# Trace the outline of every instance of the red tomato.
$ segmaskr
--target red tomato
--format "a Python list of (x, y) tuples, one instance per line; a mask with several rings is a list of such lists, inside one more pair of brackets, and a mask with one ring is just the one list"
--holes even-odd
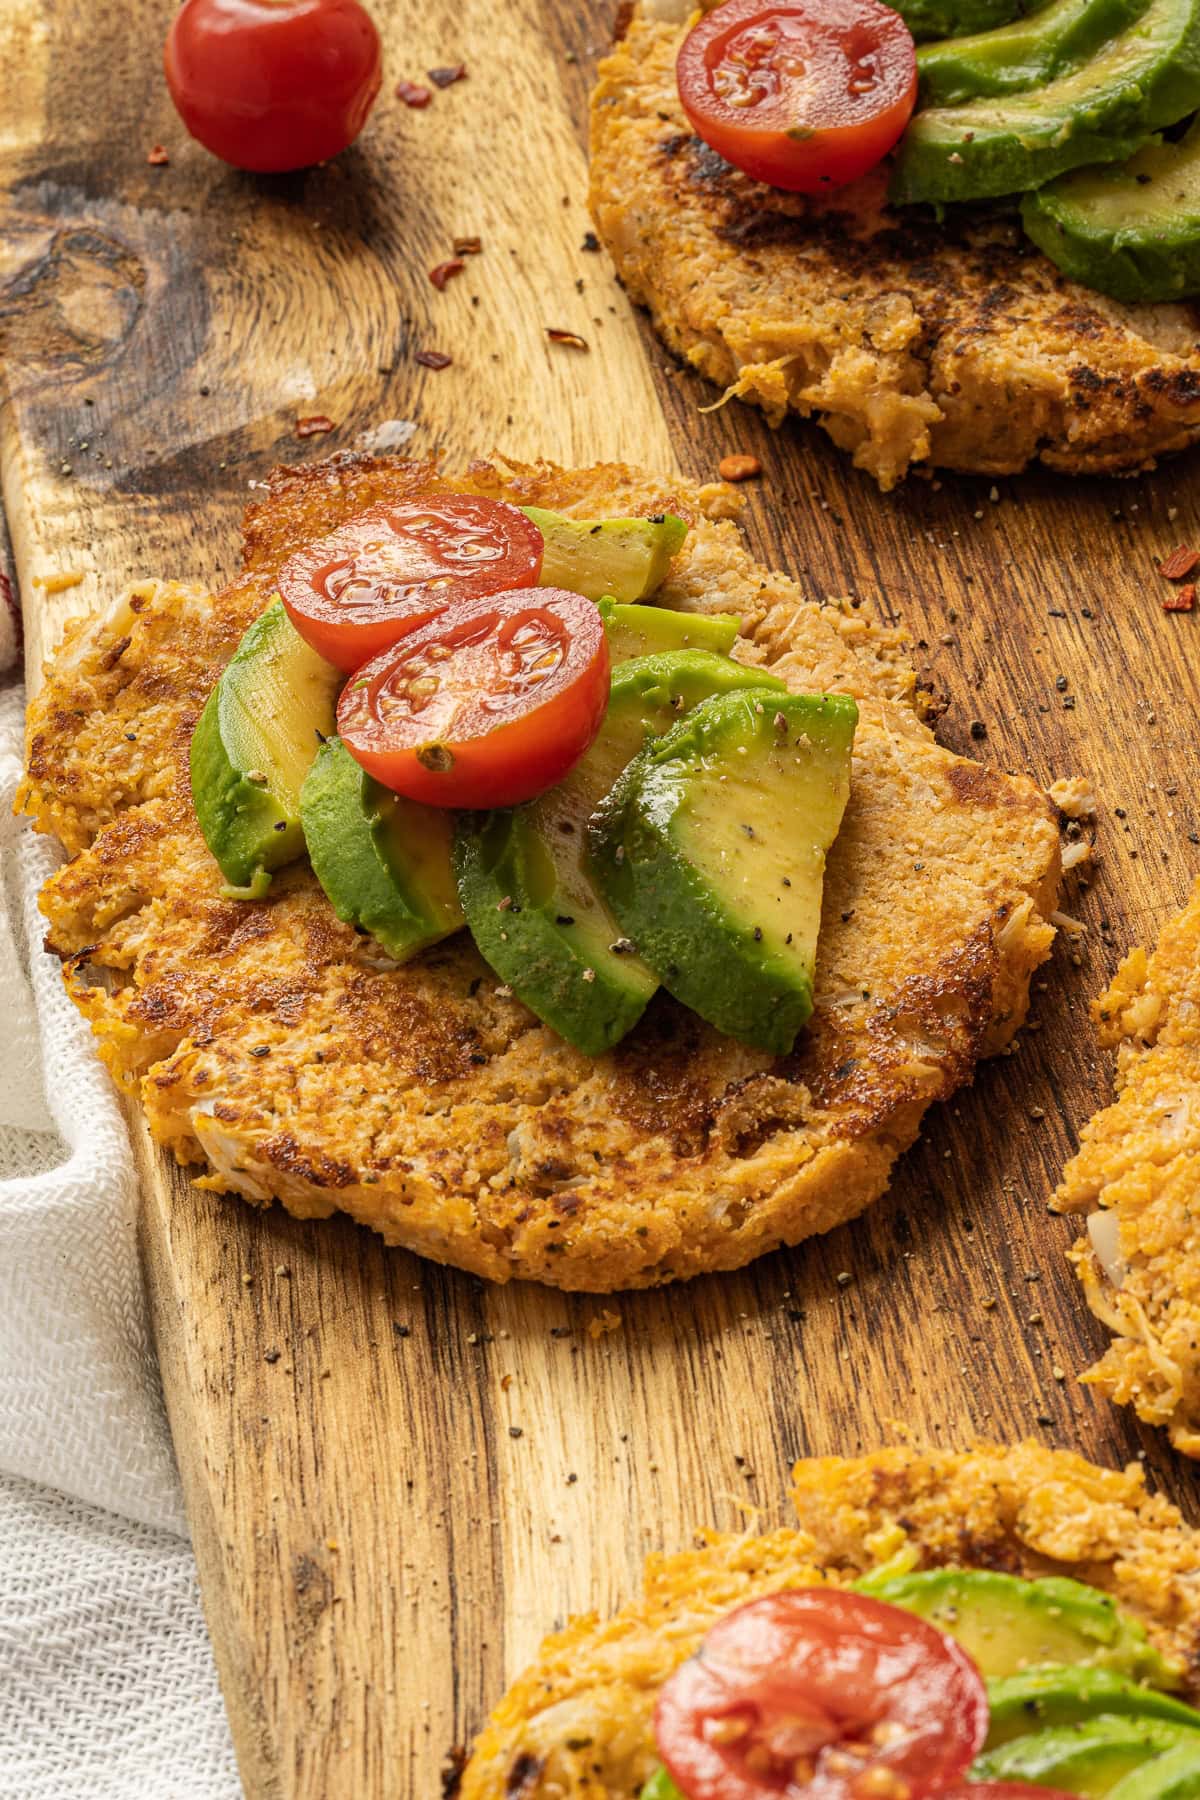
[(345, 686), (338, 707), (338, 731), (351, 754), (381, 783), (413, 799), (447, 807), (482, 808), (513, 805), (533, 797), (559, 780), (593, 742), (603, 720), (609, 691), (609, 653), (601, 615), (592, 601), (560, 589), (531, 588), (458, 603), (364, 666)]
[(984, 1684), (973, 1662), (953, 1640), (910, 1613), (866, 1596), (831, 1588), (779, 1592), (747, 1603), (726, 1616), (709, 1632), (696, 1655), (677, 1670), (661, 1690), (654, 1720), (659, 1749), (671, 1777), (690, 1800), (916, 1800), (963, 1776), (987, 1734), (988, 1708)]
[(517, 507), (490, 499), (450, 494), (372, 508), (355, 516), (336, 531), (295, 553), (283, 566), (278, 580), (282, 599), (295, 628), (318, 653), (348, 673), (461, 600), (535, 584), (540, 573), (544, 546), (542, 535)]
[(382, 67), (379, 33), (359, 0), (185, 0), (168, 33), (163, 59), (171, 95), (188, 132), (218, 157), (242, 169), (264, 172), (294, 170), (327, 160), (346, 148), (360, 134), (380, 87)]
[(787, 190), (814, 193), (855, 180), (882, 159), (899, 139), (912, 113), (918, 91), (914, 39), (898, 13), (874, 0), (728, 0), (700, 20), (685, 40), (677, 60), (678, 89), (684, 109), (699, 136), (735, 166), (756, 179)]

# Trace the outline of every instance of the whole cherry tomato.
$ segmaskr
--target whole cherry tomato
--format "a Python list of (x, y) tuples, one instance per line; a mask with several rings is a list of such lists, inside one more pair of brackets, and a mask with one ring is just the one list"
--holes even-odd
[(815, 193), (854, 180), (878, 163), (900, 138), (916, 103), (917, 75), (914, 39), (899, 14), (878, 0), (727, 0), (698, 21), (683, 43), (676, 63), (680, 101), (698, 135), (731, 163), (755, 179), (792, 191)]
[(749, 1602), (724, 1617), (707, 1635), (695, 1656), (677, 1669), (660, 1691), (654, 1722), (658, 1746), (670, 1775), (687, 1800), (918, 1800), (963, 1777), (988, 1732), (988, 1706), (984, 1683), (971, 1659), (954, 1641), (912, 1613), (857, 1593), (821, 1588), (782, 1591)]
[(282, 599), (295, 628), (318, 653), (348, 673), (459, 601), (536, 584), (545, 548), (542, 534), (516, 506), (484, 497), (448, 494), (376, 506), (356, 515), (327, 537), (302, 547), (281, 568), (279, 581)]
[(215, 155), (239, 168), (261, 172), (294, 170), (327, 160), (346, 148), (361, 132), (381, 84), (382, 64), (378, 30), (359, 0), (185, 0), (168, 33), (163, 59), (171, 95), (187, 130)]
[(553, 588), (528, 588), (459, 603), (410, 633), (355, 673), (342, 692), (337, 714), (340, 737), (361, 766), (384, 785), (415, 800), (442, 806), (479, 809), (517, 804), (551, 787), (580, 758), (598, 733), (607, 706), (610, 668), (606, 634), (599, 609), (580, 595)]

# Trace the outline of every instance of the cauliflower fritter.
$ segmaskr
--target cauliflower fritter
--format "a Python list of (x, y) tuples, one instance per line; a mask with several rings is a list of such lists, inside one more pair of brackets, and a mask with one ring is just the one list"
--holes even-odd
[(1023, 1576), (1067, 1575), (1111, 1593), (1188, 1672), (1187, 1698), (1200, 1698), (1200, 1536), (1165, 1499), (1147, 1493), (1141, 1468), (1101, 1469), (1074, 1454), (1026, 1442), (1015, 1447), (980, 1446), (970, 1453), (897, 1447), (856, 1459), (820, 1458), (796, 1464), (793, 1493), (800, 1527), (759, 1537), (704, 1532), (702, 1549), (649, 1558), (642, 1595), (607, 1621), (585, 1615), (545, 1641), (536, 1661), (503, 1697), (479, 1738), (464, 1774), (460, 1800), (632, 1800), (658, 1761), (651, 1731), (657, 1690), (721, 1615), (750, 1598), (781, 1588), (850, 1581), (908, 1545), (916, 1549), (920, 1568), (953, 1565), (1000, 1569)]
[(887, 163), (853, 185), (811, 200), (754, 182), (734, 169), (692, 132), (675, 90), (675, 58), (692, 9), (686, 0), (645, 0), (600, 70), (591, 115), (591, 210), (630, 297), (648, 308), (668, 346), (711, 380), (760, 406), (775, 425), (790, 411), (815, 416), (840, 448), (888, 490), (916, 463), (989, 474), (1015, 473), (1034, 460), (1075, 474), (1137, 470), (1200, 436), (1200, 355), (1195, 310), (1186, 305), (1127, 306), (1067, 281), (996, 206), (955, 208), (939, 223), (928, 209), (886, 207)]
[(1134, 948), (1092, 1010), (1103, 1046), (1117, 1048), (1117, 1101), (1090, 1120), (1054, 1198), (1056, 1210), (1087, 1213), (1088, 1232), (1071, 1253), (1092, 1311), (1115, 1335), (1109, 1350), (1083, 1377), (1115, 1402), (1132, 1405), (1143, 1421), (1167, 1428), (1176, 1449), (1200, 1458), (1200, 881), (1183, 913), (1165, 926), (1153, 955)]
[(668, 607), (741, 613), (746, 634), (738, 655), (767, 663), (794, 688), (851, 691), (861, 706), (850, 807), (828, 865), (813, 1022), (790, 1056), (776, 1060), (723, 1037), (662, 994), (616, 1051), (592, 1061), (563, 1042), (499, 985), (464, 932), (398, 969), (374, 942), (339, 922), (304, 861), (279, 874), (261, 903), (228, 900), (192, 810), (187, 746), (205, 697), (244, 629), (268, 601), (285, 554), (366, 505), (437, 485), (429, 466), (360, 458), (278, 475), (247, 519), (246, 573), (213, 599), (170, 583), (135, 588), (107, 619), (74, 628), (30, 711), (25, 808), (77, 853), (44, 892), (50, 940), (118, 1082), (142, 1100), (153, 1134), (183, 1162), (208, 1164), (201, 1185), (317, 1217), (342, 1209), (395, 1243), (499, 1281), (518, 1274), (567, 1288), (607, 1292), (729, 1267), (852, 1218), (879, 1195), (930, 1104), (970, 1079), (977, 1059), (1007, 1044), (1024, 1016), (1031, 973), (1049, 951), (1061, 864), (1054, 810), (1030, 782), (996, 773), (938, 747), (920, 716), (914, 677), (894, 636), (802, 599), (793, 582), (752, 562), (731, 523), (706, 517), (708, 495), (611, 467), (579, 472), (475, 466), (456, 486), (586, 515), (683, 510), (693, 527), (660, 598)]

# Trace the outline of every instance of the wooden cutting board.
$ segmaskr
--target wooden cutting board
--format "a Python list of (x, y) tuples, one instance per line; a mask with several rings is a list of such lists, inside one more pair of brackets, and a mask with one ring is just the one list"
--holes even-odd
[[(363, 142), (334, 165), (296, 178), (252, 179), (219, 166), (183, 136), (158, 73), (168, 0), (7, 0), (0, 12), (0, 472), (25, 610), (31, 680), (67, 616), (99, 604), (131, 577), (158, 573), (217, 582), (236, 567), (238, 518), (251, 484), (273, 463), (356, 447), (385, 421), (412, 421), (414, 452), (627, 459), (707, 478), (730, 449), (762, 457), (745, 520), (752, 547), (823, 595), (853, 594), (868, 613), (905, 622), (934, 681), (954, 695), (945, 741), (1045, 781), (1082, 771), (1102, 793), (1098, 867), (1065, 901), (1088, 928), (1075, 961), (1061, 939), (1018, 1047), (932, 1120), (883, 1201), (860, 1223), (731, 1277), (614, 1301), (484, 1284), (392, 1251), (342, 1221), (305, 1225), (196, 1192), (143, 1141), (143, 1243), (167, 1401), (192, 1519), (209, 1621), (248, 1795), (429, 1800), (451, 1746), (463, 1744), (547, 1627), (628, 1593), (648, 1548), (686, 1544), (695, 1522), (783, 1521), (785, 1472), (794, 1456), (875, 1447), (903, 1423), (940, 1444), (1027, 1433), (1112, 1462), (1142, 1455), (1159, 1483), (1197, 1516), (1198, 1480), (1155, 1436), (1074, 1381), (1103, 1343), (1062, 1257), (1075, 1229), (1044, 1206), (1083, 1121), (1110, 1091), (1085, 1011), (1128, 943), (1152, 935), (1200, 868), (1196, 769), (1200, 616), (1164, 616), (1154, 562), (1178, 542), (1200, 542), (1200, 460), (1131, 482), (919, 480), (883, 498), (808, 427), (773, 434), (740, 406), (700, 416), (709, 394), (659, 349), (585, 239), (583, 125), (589, 67), (609, 34), (608, 0), (566, 9), (550, 0), (372, 0), (387, 46), (389, 80)], [(391, 96), (395, 79), (466, 59), (468, 76), (416, 113)], [(442, 294), (426, 278), (458, 235), (480, 235), (484, 250)], [(319, 413), (336, 423), (327, 437), (301, 441), (295, 421)], [(422, 348), (449, 351), (453, 366), (433, 373), (414, 361)], [(587, 351), (550, 344), (547, 326), (579, 331)]]

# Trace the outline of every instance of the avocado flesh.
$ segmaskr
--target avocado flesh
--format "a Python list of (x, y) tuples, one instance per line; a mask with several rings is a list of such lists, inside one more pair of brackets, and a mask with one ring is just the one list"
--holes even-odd
[(1099, 1714), (1074, 1724), (1034, 1731), (1011, 1740), (977, 1757), (969, 1772), (971, 1780), (1027, 1783), (1052, 1787), (1101, 1800), (1120, 1782), (1164, 1752), (1190, 1746), (1200, 1759), (1200, 1733), (1161, 1719)]
[(812, 989), (826, 854), (837, 833), (849, 794), (850, 760), (858, 709), (848, 696), (750, 692), (707, 700), (628, 767), (592, 820), (588, 841), (597, 884), (622, 927), (671, 993), (717, 1029), (778, 1056), (789, 1052), (812, 1011)]
[(606, 597), (598, 603), (605, 624), (611, 663), (613, 667), (639, 657), (686, 649), (694, 649), (727, 655), (740, 632), (740, 617), (729, 614), (687, 614), (661, 607), (623, 604)]
[(265, 892), (266, 875), (299, 857), (306, 847), (300, 817), (300, 789), (320, 743), (336, 729), (335, 707), (343, 676), (317, 655), (294, 630), (278, 597), (248, 629), (205, 704), (190, 744), (192, 800), (204, 838), (230, 885)]
[(369, 932), (396, 962), (405, 962), (422, 949), (459, 929), (465, 922), (451, 871), (452, 815), (443, 809), (421, 805), (384, 789), (361, 768), (338, 738), (332, 736), (319, 750), (301, 790), (300, 815), (313, 870), (339, 919)]
[(1200, 1714), (1182, 1701), (1107, 1668), (1077, 1663), (1033, 1668), (1014, 1675), (995, 1678), (988, 1682), (990, 1725), (985, 1748), (989, 1750), (1036, 1729), (1074, 1724), (1094, 1714), (1127, 1715), (1164, 1719), (1193, 1730), (1200, 1730)]
[(1151, 142), (1120, 166), (1079, 169), (1025, 197), (1021, 220), (1029, 237), (1066, 276), (1129, 304), (1169, 302), (1200, 294), (1200, 124), (1193, 124), (1184, 138), (1177, 143)]
[(931, 40), (952, 38), (966, 34), (978, 34), (1002, 26), (1033, 9), (1023, 6), (1020, 0), (901, 0), (896, 8), (918, 44)]
[(1023, 193), (1081, 165), (1126, 160), (1152, 131), (1178, 121), (1195, 109), (1200, 70), (1200, 0), (1152, 0), (1138, 18), (1072, 71), (1026, 93), (981, 97), (953, 107), (932, 107), (916, 113), (900, 144), (891, 184), (891, 198), (897, 202), (948, 202)]
[(1187, 1742), (1164, 1752), (1121, 1779), (1109, 1792), (1109, 1800), (1195, 1800), (1200, 1794), (1200, 1743)]
[(662, 585), (671, 561), (687, 535), (687, 523), (671, 513), (652, 518), (574, 519), (532, 506), (521, 509), (544, 536), (544, 553), (539, 585), (566, 589), (596, 601), (607, 595), (624, 604), (644, 599)]
[(1109, 1595), (1063, 1576), (1028, 1580), (998, 1572), (949, 1568), (879, 1579), (868, 1576), (855, 1585), (863, 1592), (913, 1612), (956, 1639), (973, 1658), (985, 1678), (1009, 1677), (1044, 1664), (1090, 1665), (1166, 1687), (1179, 1686), (1180, 1672), (1151, 1645), (1142, 1626), (1122, 1614)]
[(1095, 53), (1105, 41), (1130, 24), (1145, 11), (1148, 0), (1054, 0), (1036, 13), (995, 30), (923, 46), (917, 57), (922, 107), (954, 106), (976, 97), (1026, 91), (1066, 73), (1074, 63)]
[(665, 1767), (660, 1766), (640, 1790), (638, 1800), (684, 1800)]
[(524, 806), (460, 817), (452, 856), (460, 895), (476, 944), (486, 961), (536, 1015), (576, 1048), (593, 1057), (612, 1047), (635, 1025), (659, 982), (632, 948), (598, 892), (587, 859), (586, 829), (589, 817), (648, 738), (667, 732), (684, 712), (709, 696), (769, 684), (782, 693), (782, 683), (723, 657), (695, 649), (633, 660), (614, 671), (605, 723), (590, 749), (558, 785)]

